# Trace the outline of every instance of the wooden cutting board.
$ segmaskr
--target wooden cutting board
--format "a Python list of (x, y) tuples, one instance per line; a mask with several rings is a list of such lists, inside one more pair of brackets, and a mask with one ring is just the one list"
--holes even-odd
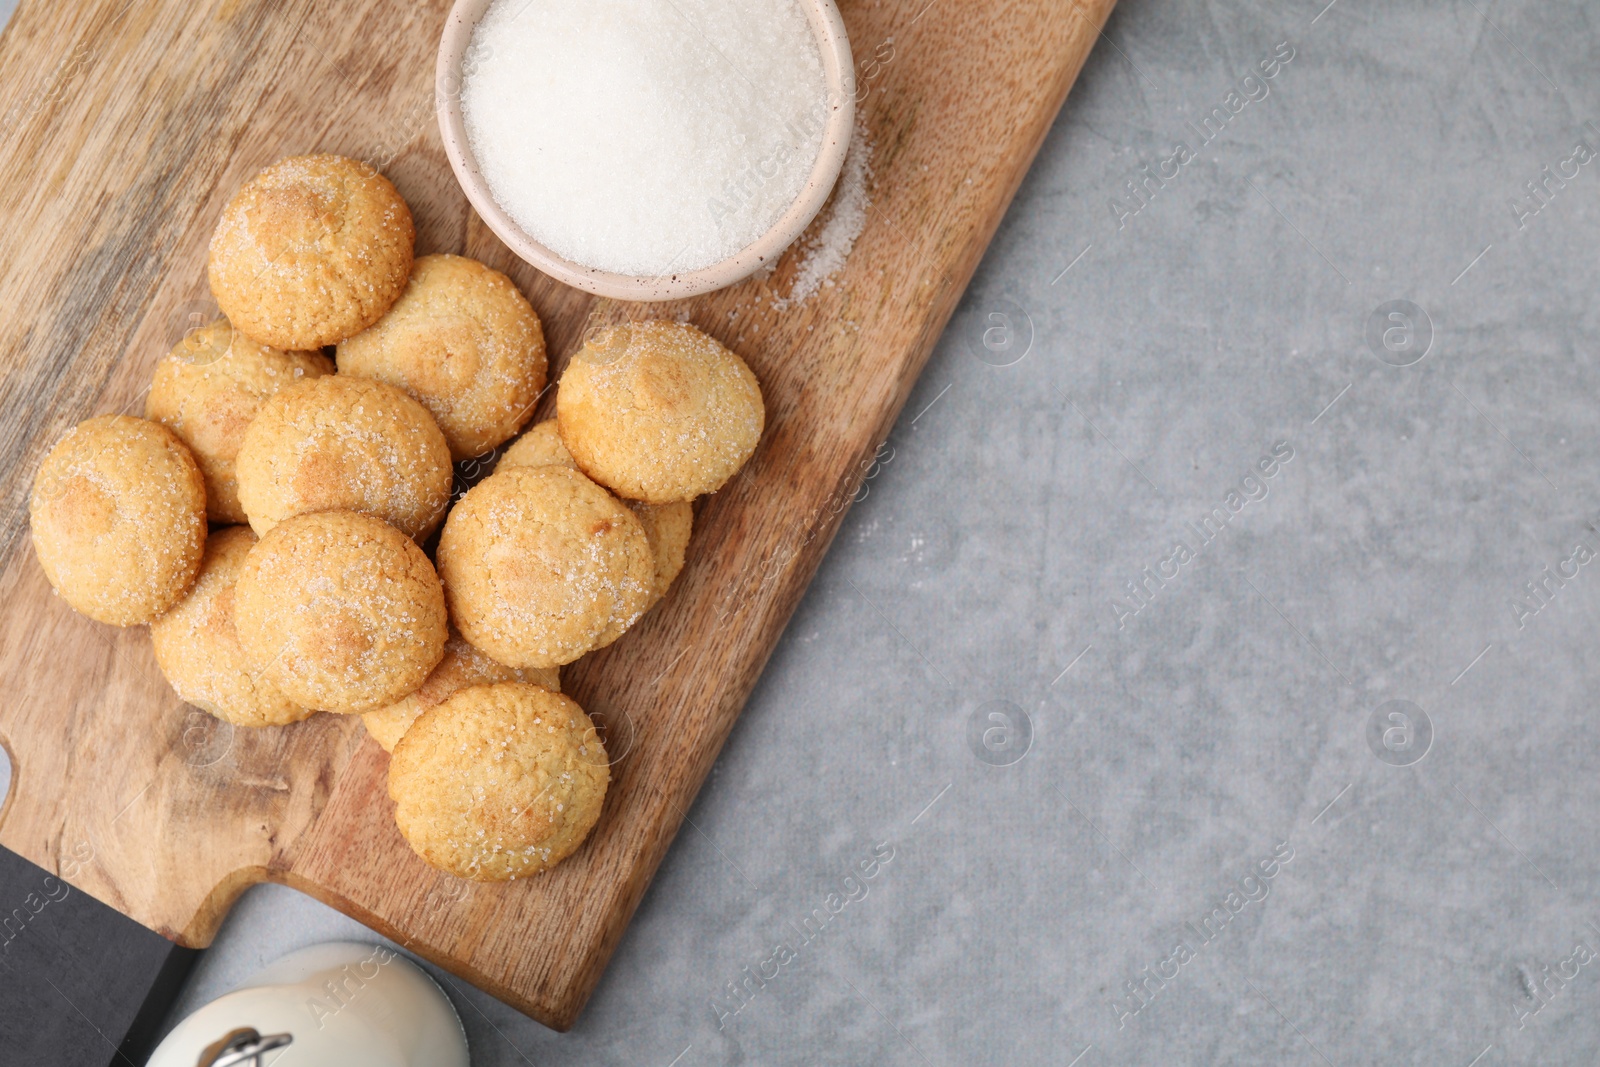
[[(17, 771), (0, 823), (1, 843), (181, 945), (205, 946), (240, 891), (268, 879), (315, 895), (556, 1029), (570, 1026), (586, 1001), (1107, 17), (1114, 0), (841, 0), (855, 55), (873, 171), (868, 219), (842, 271), (801, 306), (773, 309), (795, 284), (801, 253), (791, 249), (771, 276), (690, 301), (647, 308), (603, 300), (563, 287), (515, 260), (472, 213), (450, 174), (433, 117), (433, 58), (448, 6), (439, 0), (110, 0), (68, 3), (24, 0), (0, 42), (0, 245), (0, 731)], [(98, 412), (139, 412), (154, 363), (193, 324), (215, 315), (204, 282), (205, 245), (222, 206), (244, 180), (280, 155), (337, 151), (378, 162), (413, 206), (419, 249), (473, 255), (511, 274), (544, 318), (556, 374), (587, 325), (647, 316), (685, 316), (745, 356), (761, 380), (769, 409), (766, 435), (747, 471), (699, 507), (687, 565), (668, 598), (617, 644), (566, 669), (563, 688), (603, 721), (617, 766), (600, 825), (578, 855), (549, 874), (507, 885), (471, 885), (434, 872), (414, 856), (396, 831), (385, 785), (387, 758), (354, 717), (323, 715), (287, 728), (236, 731), (179, 702), (157, 672), (145, 629), (113, 630), (77, 616), (52, 595), (27, 541), (25, 497), (42, 454), (74, 423)]]

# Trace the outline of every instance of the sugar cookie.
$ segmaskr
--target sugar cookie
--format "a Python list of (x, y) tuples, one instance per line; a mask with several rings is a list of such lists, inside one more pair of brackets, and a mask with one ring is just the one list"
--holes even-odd
[(236, 629), (253, 673), (306, 707), (339, 712), (362, 712), (386, 705), (417, 689), (441, 660), (448, 634), (444, 597), (437, 577), (425, 554), (404, 534), (374, 517), (347, 511), (325, 511), (291, 517), (276, 525), (249, 551), (236, 581), (234, 602)]
[(576, 461), (561, 440), (556, 419), (552, 418), (535, 424), (524, 433), (503, 452), (496, 469), (505, 469), (515, 466), (541, 466), (550, 465), (578, 469)]
[(248, 526), (230, 526), (214, 531), (207, 541), (199, 576), (184, 599), (150, 624), (155, 661), (181, 699), (235, 725), (255, 727), (294, 723), (314, 713), (298, 705), (266, 680), (255, 677), (248, 664), (234, 625), (234, 586), (245, 559), (257, 539)]
[[(692, 529), (693, 515), (692, 505), (685, 500), (657, 506), (624, 500), (640, 521), (651, 547), (655, 568), (654, 591), (647, 608), (660, 600), (682, 569)], [(532, 427), (507, 449), (498, 463), (497, 470), (521, 466), (561, 466), (576, 470), (577, 464), (561, 441), (555, 419), (549, 419)]]
[(457, 461), (482, 455), (513, 436), (529, 418), (546, 380), (546, 352), (540, 321), (532, 306), (508, 277), (471, 258), (442, 254), (419, 257), (401, 297), (376, 324), (341, 342), (337, 350), (340, 373), (381, 380), (408, 392), (433, 413)]
[(333, 365), (320, 351), (284, 351), (254, 342), (223, 319), (190, 333), (158, 363), (146, 402), (145, 417), (167, 426), (190, 448), (205, 480), (208, 518), (217, 523), (244, 523), (247, 517), (238, 499), (235, 460), (246, 429), (267, 397), (298, 381), (333, 373)]
[(511, 681), (520, 681), (538, 685), (553, 692), (561, 692), (558, 668), (533, 668), (521, 670), (504, 666), (471, 645), (457, 633), (452, 632), (445, 648), (444, 656), (419, 689), (393, 704), (362, 714), (363, 722), (367, 730), (385, 751), (390, 751), (422, 712), (439, 704), (458, 691), (470, 686)]
[(411, 397), (383, 382), (332, 374), (294, 385), (267, 399), (247, 429), (236, 462), (239, 497), (252, 527), (262, 536), (289, 516), (321, 510), (342, 509), (370, 514), (421, 540), (437, 527), (448, 505), (454, 476), (448, 445), (429, 412)]
[(436, 555), (453, 621), (467, 640), (503, 664), (522, 668), (560, 666), (614, 640), (641, 615), (654, 590), (654, 568), (650, 547), (638, 518), (606, 491), (576, 471), (554, 466), (512, 468), (497, 472), (470, 490), (449, 514)]
[(387, 781), (401, 834), (427, 863), (459, 877), (483, 881), (501, 881), (546, 870), (575, 852), (599, 819), (610, 777), (605, 749), (590, 719), (573, 700), (533, 685), (513, 682), (466, 688), (422, 714), (395, 747)]
[(155, 422), (122, 414), (92, 418), (76, 426), (46, 455), (33, 484), (29, 507), (32, 542), (49, 584), (74, 608), (97, 621), (122, 626), (148, 622), (177, 602), (190, 586), (201, 564), (207, 532), (204, 478), (190, 452), (170, 430)]
[(410, 211), (393, 184), (366, 163), (334, 155), (286, 157), (262, 171), (244, 185), (225, 208), (210, 243), (208, 270), (211, 291), (226, 317), (246, 335), (262, 343), (285, 349), (313, 349), (342, 340), (376, 322), (401, 294), (413, 263), (414, 226)]
[(654, 567), (653, 592), (647, 607), (652, 606), (664, 596), (684, 566), (693, 523), (693, 506), (685, 500), (666, 504), (654, 505), (628, 501), (629, 507), (640, 521), (651, 548)]
[(741, 358), (693, 326), (672, 322), (621, 324), (600, 331), (573, 356), (560, 382), (556, 407), (560, 436), (582, 472), (626, 498), (657, 504), (686, 500), (719, 489), (753, 454), (764, 428), (764, 409), (759, 383)]

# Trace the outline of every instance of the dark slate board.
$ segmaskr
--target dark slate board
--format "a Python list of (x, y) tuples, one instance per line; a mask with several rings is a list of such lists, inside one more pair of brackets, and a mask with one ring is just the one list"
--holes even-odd
[(45, 1067), (111, 1064), (130, 1067), (144, 1063), (154, 1044), (160, 1025), (198, 953), (177, 946), (10, 851), (0, 847), (0, 1064)]

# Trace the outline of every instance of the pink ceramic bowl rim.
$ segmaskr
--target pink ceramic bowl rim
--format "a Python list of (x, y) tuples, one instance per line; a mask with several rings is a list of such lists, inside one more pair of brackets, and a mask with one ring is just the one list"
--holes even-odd
[(493, 199), (476, 163), (467, 138), (461, 108), (462, 66), (476, 25), (494, 0), (456, 0), (448, 17), (436, 62), (436, 101), (444, 147), (458, 183), (484, 222), (514, 253), (543, 272), (571, 286), (606, 297), (636, 301), (659, 301), (686, 297), (726, 287), (773, 263), (803, 232), (824, 205), (842, 169), (854, 124), (855, 98), (853, 58), (843, 21), (833, 0), (798, 0), (815, 33), (828, 85), (828, 108), (819, 155), (801, 193), (767, 233), (728, 259), (697, 270), (666, 275), (637, 277), (585, 266), (562, 257), (527, 234)]

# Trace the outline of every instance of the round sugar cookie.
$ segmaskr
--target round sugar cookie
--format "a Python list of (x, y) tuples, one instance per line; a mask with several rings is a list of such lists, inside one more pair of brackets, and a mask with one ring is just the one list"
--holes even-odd
[(284, 351), (250, 340), (222, 319), (190, 333), (158, 363), (146, 402), (145, 417), (169, 427), (191, 450), (205, 480), (208, 518), (215, 523), (244, 523), (247, 518), (238, 498), (235, 462), (245, 431), (265, 399), (292, 383), (333, 373), (333, 365), (320, 351)]
[(534, 685), (512, 682), (465, 688), (421, 715), (395, 747), (387, 781), (399, 828), (410, 845), (428, 864), (457, 876), (482, 881), (503, 881), (549, 869), (576, 851), (599, 819), (610, 777), (605, 749), (590, 719), (573, 700)]
[(411, 212), (393, 185), (367, 163), (334, 155), (314, 155), (283, 158), (244, 184), (223, 211), (210, 243), (208, 270), (210, 289), (226, 317), (242, 332), (261, 343), (284, 349), (316, 349), (356, 334), (378, 320), (402, 292), (413, 262), (414, 227)]
[(609, 493), (576, 471), (554, 466), (512, 468), (495, 473), (468, 492), (449, 514), (436, 552), (452, 620), (469, 642), (503, 664), (520, 668), (560, 666), (616, 639), (644, 610), (654, 589), (654, 567), (650, 547), (639, 520)]
[(764, 428), (764, 409), (759, 383), (741, 358), (695, 327), (674, 322), (645, 322), (614, 326), (600, 331), (573, 356), (560, 382), (556, 407), (560, 436), (582, 472), (626, 498), (657, 504), (684, 501), (721, 488), (753, 454)]
[(658, 505), (629, 501), (628, 505), (642, 525), (651, 548), (654, 567), (653, 593), (648, 606), (652, 606), (663, 597), (684, 566), (693, 523), (693, 507), (687, 500)]
[(496, 469), (504, 469), (515, 466), (560, 466), (578, 470), (576, 461), (561, 440), (556, 419), (552, 418), (535, 424), (524, 433), (503, 452)]
[[(693, 521), (692, 505), (684, 500), (658, 506), (623, 500), (640, 520), (651, 547), (655, 568), (654, 591), (647, 607), (652, 606), (663, 596), (683, 567)], [(549, 419), (532, 427), (507, 449), (500, 459), (497, 470), (520, 466), (560, 466), (576, 469), (576, 462), (560, 439), (556, 419)]]
[(445, 648), (444, 656), (419, 689), (392, 704), (363, 714), (362, 719), (367, 730), (384, 750), (392, 752), (395, 745), (423, 712), (441, 703), (458, 691), (470, 686), (512, 681), (519, 681), (537, 685), (554, 692), (560, 692), (559, 672), (557, 668), (533, 668), (521, 670), (504, 666), (471, 645), (457, 633), (452, 632)]
[(376, 324), (338, 344), (340, 373), (382, 380), (409, 393), (432, 412), (458, 461), (483, 455), (514, 435), (529, 418), (546, 381), (546, 351), (540, 320), (529, 302), (508, 277), (473, 259), (447, 254), (420, 256), (399, 299)]
[(299, 705), (267, 681), (254, 676), (240, 645), (234, 621), (235, 584), (245, 559), (257, 540), (248, 526), (230, 526), (214, 531), (207, 540), (199, 575), (186, 597), (151, 624), (150, 631), (156, 660), (164, 676), (183, 700), (235, 725), (255, 727), (287, 724), (301, 720), (314, 712)]
[(235, 625), (252, 672), (305, 707), (346, 713), (362, 712), (386, 705), (417, 689), (441, 660), (448, 634), (443, 593), (431, 563), (415, 542), (379, 519), (349, 511), (325, 511), (291, 517), (276, 525), (249, 551), (237, 579), (234, 596)]
[(246, 430), (236, 461), (239, 497), (251, 525), (261, 536), (292, 515), (334, 509), (357, 511), (380, 518), (420, 541), (436, 528), (448, 506), (454, 475), (448, 445), (429, 412), (415, 400), (387, 383), (335, 374), (298, 383), (268, 398)]
[(35, 478), (29, 502), (31, 536), (38, 559), (51, 586), (76, 610), (100, 622), (123, 626), (148, 622), (177, 602), (190, 586), (201, 564), (207, 532), (205, 485), (199, 468), (187, 448), (168, 428), (154, 422), (122, 414), (92, 418), (76, 426), (47, 454)]

